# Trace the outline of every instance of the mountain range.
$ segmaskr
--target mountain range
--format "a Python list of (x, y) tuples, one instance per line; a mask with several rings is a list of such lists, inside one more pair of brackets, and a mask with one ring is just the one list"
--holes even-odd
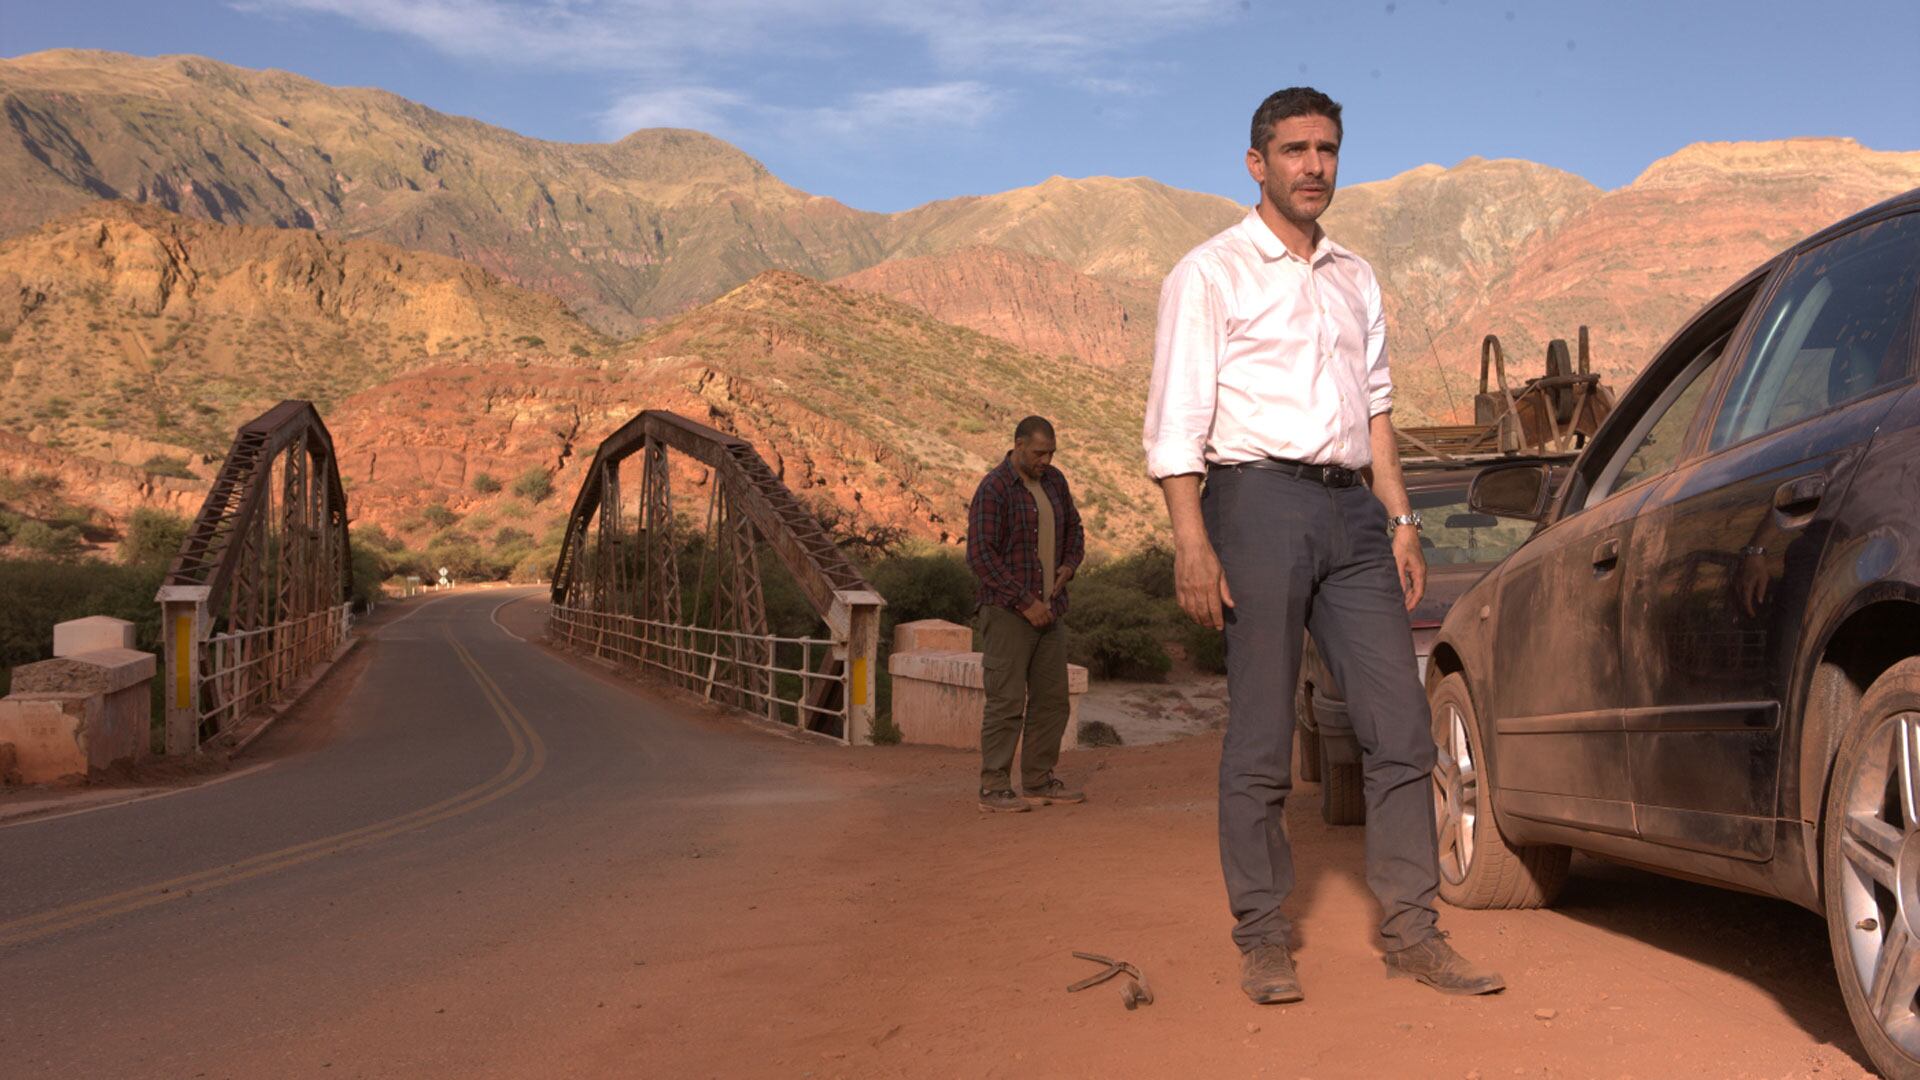
[[(546, 468), (562, 491), (593, 440), (642, 407), (676, 407), (752, 438), (797, 489), (854, 517), (954, 541), (973, 482), (1004, 446), (1012, 419), (1034, 410), (1061, 421), (1064, 462), (1092, 504), (1104, 546), (1125, 546), (1154, 534), (1161, 512), (1140, 471), (1137, 437), (1160, 277), (1188, 249), (1247, 213), (1233, 201), (1136, 178), (1051, 178), (1031, 187), (875, 215), (791, 188), (740, 150), (700, 132), (650, 129), (608, 145), (543, 142), (368, 89), (347, 89), (203, 59), (57, 50), (0, 62), (0, 381), (0, 429), (120, 467), (219, 453), (234, 425), (283, 395), (312, 397), (327, 410), (351, 478), (356, 515), (399, 529), (435, 503), (482, 520), (557, 514), (474, 489), (474, 479)], [(1341, 189), (1323, 222), (1331, 236), (1373, 261), (1385, 293), (1402, 423), (1454, 419), (1471, 407), (1482, 334), (1500, 333), (1518, 378), (1537, 373), (1544, 343), (1590, 323), (1600, 370), (1622, 383), (1691, 309), (1781, 246), (1836, 217), (1920, 184), (1920, 153), (1874, 151), (1842, 138), (1686, 146), (1614, 192), (1541, 164), (1474, 158)], [(25, 471), (26, 452), (0, 441), (0, 475)], [(130, 487), (100, 496), (104, 516), (125, 514)]]

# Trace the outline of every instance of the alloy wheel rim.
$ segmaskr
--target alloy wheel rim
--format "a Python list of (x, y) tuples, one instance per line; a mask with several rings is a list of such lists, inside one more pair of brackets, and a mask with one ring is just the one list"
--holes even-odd
[(1436, 763), (1432, 775), (1440, 872), (1449, 884), (1460, 885), (1471, 869), (1474, 852), (1474, 831), (1478, 815), (1477, 771), (1467, 730), (1467, 719), (1456, 703), (1448, 702), (1443, 708), (1441, 737), (1437, 741)]
[(1905, 712), (1883, 719), (1872, 732), (1846, 786), (1840, 840), (1841, 866), (1837, 898), (1850, 964), (1875, 1022), (1889, 1040), (1910, 1058), (1920, 1059), (1920, 938), (1915, 923), (1920, 917), (1920, 713)]

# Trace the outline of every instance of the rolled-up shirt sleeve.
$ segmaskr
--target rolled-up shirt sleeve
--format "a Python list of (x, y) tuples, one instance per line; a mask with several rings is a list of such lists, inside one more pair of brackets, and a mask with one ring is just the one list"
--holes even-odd
[(1226, 339), (1225, 306), (1218, 285), (1197, 260), (1184, 260), (1170, 273), (1163, 286), (1159, 303), (1154, 362), (1144, 424), (1143, 442), (1149, 475), (1157, 481), (1169, 476), (1205, 472), (1205, 453), (1215, 414), (1219, 362)]
[(1393, 405), (1393, 390), (1388, 361), (1386, 324), (1382, 294), (1377, 280), (1370, 273), (1366, 298), (1369, 321), (1366, 348), (1367, 385), (1370, 417), (1392, 411)]

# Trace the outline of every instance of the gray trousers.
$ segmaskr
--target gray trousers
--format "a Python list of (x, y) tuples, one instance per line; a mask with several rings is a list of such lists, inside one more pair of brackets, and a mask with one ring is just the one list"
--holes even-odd
[(983, 713), (981, 791), (1011, 788), (1010, 773), (1018, 746), (1023, 787), (1037, 788), (1049, 778), (1058, 760), (1063, 736), (1071, 715), (1065, 626), (1057, 620), (1045, 630), (1036, 629), (1025, 617), (1004, 607), (983, 604), (976, 618), (983, 640), (983, 676), (985, 705)]
[(1235, 922), (1234, 941), (1244, 951), (1266, 942), (1287, 943), (1290, 926), (1281, 909), (1296, 881), (1282, 810), (1291, 788), (1295, 700), (1305, 632), (1310, 631), (1349, 705), (1353, 728), (1364, 753), (1363, 784), (1366, 806), (1366, 880), (1384, 910), (1379, 932), (1389, 950), (1418, 944), (1434, 932), (1437, 867), (1435, 820), (1428, 776), (1435, 760), (1430, 714), (1417, 674), (1410, 628), (1382, 505), (1365, 487), (1334, 488), (1269, 470), (1225, 467), (1210, 471), (1202, 499), (1204, 519), (1236, 605), (1226, 615), (1229, 716), (1219, 771), (1219, 836), (1224, 877)]

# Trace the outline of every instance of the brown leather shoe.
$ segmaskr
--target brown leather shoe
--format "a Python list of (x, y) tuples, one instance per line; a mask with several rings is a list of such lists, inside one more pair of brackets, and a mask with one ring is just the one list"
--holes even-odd
[(1085, 792), (1070, 788), (1056, 776), (1049, 775), (1046, 780), (1037, 786), (1023, 788), (1023, 793), (1027, 798), (1040, 801), (1043, 805), (1054, 803), (1081, 803), (1086, 801)]
[(1280, 1004), (1302, 1001), (1304, 996), (1288, 947), (1284, 944), (1262, 943), (1243, 954), (1243, 990), (1255, 1004)]
[(1386, 953), (1383, 959), (1390, 977), (1415, 979), (1443, 993), (1459, 995), (1480, 995), (1503, 991), (1507, 985), (1499, 974), (1476, 968), (1456, 952), (1447, 942), (1445, 932), (1436, 931), (1432, 936), (1414, 946)]

